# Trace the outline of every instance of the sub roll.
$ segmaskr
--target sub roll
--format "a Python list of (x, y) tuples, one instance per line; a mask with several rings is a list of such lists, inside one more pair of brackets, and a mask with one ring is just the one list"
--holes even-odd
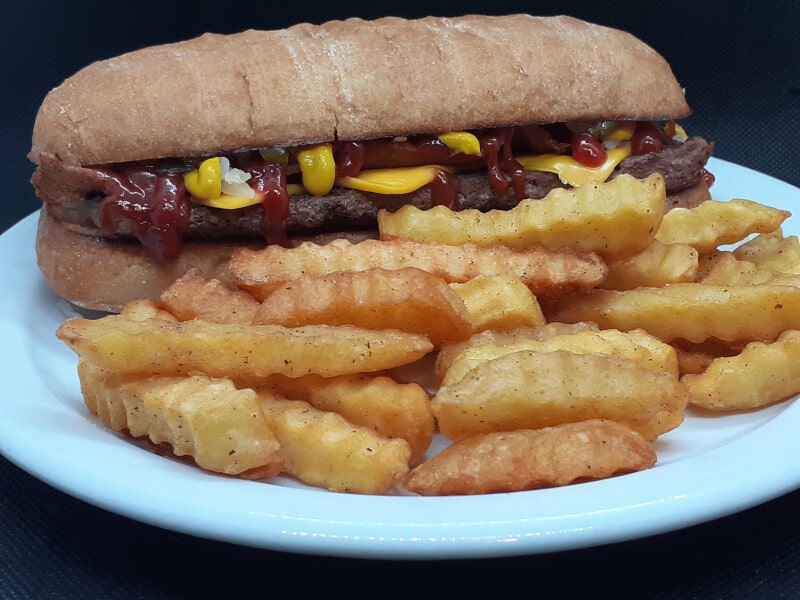
[(147, 48), (86, 66), (46, 96), (35, 121), (30, 158), (37, 166), (31, 182), (43, 203), (37, 239), (38, 265), (55, 293), (84, 308), (117, 312), (131, 298), (153, 298), (189, 268), (199, 268), (206, 277), (224, 277), (227, 260), (238, 247), (376, 237), (378, 209), (394, 210), (408, 203), (424, 208), (443, 204), (455, 209), (508, 209), (524, 198), (542, 198), (550, 189), (607, 180), (624, 172), (639, 177), (662, 172), (668, 192), (668, 206), (692, 206), (706, 199), (713, 177), (704, 169), (714, 145), (698, 137), (688, 137), (676, 121), (690, 114), (684, 92), (662, 55), (628, 33), (567, 17), (473, 16), (454, 18), (348, 20), (226, 35), (207, 34), (192, 40)]

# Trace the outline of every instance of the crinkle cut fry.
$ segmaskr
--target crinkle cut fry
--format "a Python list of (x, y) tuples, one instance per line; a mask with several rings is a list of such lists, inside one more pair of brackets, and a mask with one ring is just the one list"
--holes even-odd
[(258, 376), (278, 373), (293, 377), (314, 373), (326, 376), (377, 371), (413, 362), (433, 350), (432, 344), (424, 336), (391, 330), (376, 331), (347, 327), (317, 326), (289, 329), (278, 326), (234, 323), (214, 323), (195, 320), (175, 323), (159, 319), (133, 321), (117, 314), (97, 319), (74, 318), (67, 320), (56, 333), (76, 354), (109, 370), (122, 372), (201, 373), (217, 377)]
[(168, 443), (176, 456), (191, 456), (199, 467), (212, 471), (232, 475), (246, 475), (268, 478), (278, 474), (284, 466), (279, 451), (280, 446), (263, 415), (256, 392), (249, 390), (237, 390), (229, 379), (214, 379), (200, 375), (177, 377), (153, 375), (128, 375), (112, 373), (82, 359), (78, 371), (87, 407), (115, 431), (127, 430), (135, 438), (146, 437), (155, 444)]
[(230, 265), (233, 281), (261, 301), (275, 289), (286, 282), (304, 275), (325, 275), (338, 271), (360, 271), (372, 268), (395, 269), (414, 267), (434, 274), (450, 283), (464, 282), (480, 275), (510, 274), (519, 278), (538, 296), (545, 298), (559, 297), (568, 293), (590, 289), (599, 284), (606, 276), (607, 267), (598, 255), (592, 253), (580, 254), (550, 251), (536, 247), (521, 252), (504, 247), (482, 248), (472, 244), (456, 246), (434, 243), (420, 243), (401, 240), (388, 241), (367, 240), (354, 244), (346, 240), (335, 240), (323, 246), (305, 243), (295, 248), (285, 248), (274, 245), (257, 251), (241, 250), (233, 255)]
[(472, 333), (472, 324), (464, 302), (444, 281), (432, 274), (416, 268), (407, 267), (394, 270), (373, 268), (362, 271), (342, 271), (320, 276), (306, 276), (286, 283), (274, 291), (259, 306), (252, 320), (253, 324), (274, 324), (292, 327), (320, 324), (337, 325), (351, 325), (368, 329), (395, 329), (426, 336), (436, 346), (466, 340)]
[(612, 421), (599, 419), (566, 424), (540, 429), (478, 434), (449, 446), (433, 458), (412, 470), (404, 481), (406, 490), (422, 495), (478, 494), (519, 491), (566, 485), (581, 480), (600, 479), (620, 474), (644, 470), (654, 465), (656, 461), (655, 451), (644, 437), (624, 425)]

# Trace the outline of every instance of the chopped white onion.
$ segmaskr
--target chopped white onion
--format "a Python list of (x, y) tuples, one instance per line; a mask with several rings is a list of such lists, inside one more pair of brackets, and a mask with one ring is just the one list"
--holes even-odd
[(248, 198), (252, 198), (256, 195), (254, 191), (245, 181), (231, 182), (223, 179), (221, 186), (222, 193), (228, 195)]

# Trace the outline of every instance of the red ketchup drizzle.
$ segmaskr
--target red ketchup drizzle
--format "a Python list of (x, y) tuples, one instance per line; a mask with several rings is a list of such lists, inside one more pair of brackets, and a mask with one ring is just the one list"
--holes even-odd
[(663, 142), (660, 131), (651, 123), (647, 122), (641, 122), (637, 124), (636, 129), (630, 141), (632, 155), (641, 155), (653, 152), (660, 152), (663, 148)]
[[(511, 141), (513, 128), (506, 128), (501, 130), (495, 135), (480, 138), (481, 150), (486, 159), (490, 185), (497, 194), (506, 194), (510, 183), (518, 200), (524, 198), (526, 181), (524, 169), (520, 163), (513, 157)], [(502, 159), (500, 155), (502, 151)]]
[(708, 188), (712, 187), (715, 182), (715, 176), (710, 172), (704, 168), (702, 170), (702, 180)]
[(458, 178), (449, 172), (442, 169), (437, 169), (435, 179), (430, 183), (431, 200), (433, 206), (442, 205), (453, 210), (459, 210), (461, 205), (459, 196), (460, 186)]
[(101, 170), (105, 178), (104, 189), (106, 195), (100, 203), (99, 226), (109, 236), (119, 230), (118, 223), (126, 224), (130, 231), (145, 247), (154, 258), (163, 263), (174, 261), (179, 256), (182, 246), (181, 234), (189, 225), (191, 208), (182, 175), (163, 174), (144, 168), (123, 168), (116, 172)]
[(578, 162), (587, 167), (594, 168), (601, 166), (607, 159), (607, 151), (597, 137), (587, 133), (572, 135), (571, 145), (572, 157)]
[(276, 164), (264, 164), (266, 165), (251, 166), (249, 170), (251, 176), (249, 183), (256, 193), (262, 196), (262, 211), (261, 228), (262, 233), (268, 244), (288, 245), (287, 223), (289, 214), (289, 195), (287, 189), (285, 168)]
[(336, 142), (334, 149), (336, 160), (336, 177), (356, 177), (362, 170), (366, 153), (366, 148), (364, 144), (359, 142)]

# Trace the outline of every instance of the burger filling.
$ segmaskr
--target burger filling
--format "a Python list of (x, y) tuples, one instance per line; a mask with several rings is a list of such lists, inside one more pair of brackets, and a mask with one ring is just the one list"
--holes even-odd
[(408, 203), (425, 209), (439, 204), (455, 209), (509, 209), (525, 198), (543, 198), (551, 189), (605, 181), (625, 172), (641, 179), (656, 171), (664, 176), (668, 194), (674, 195), (704, 182), (709, 187), (714, 178), (704, 169), (714, 146), (699, 137), (688, 137), (673, 121), (659, 126), (649, 122), (606, 122), (597, 124), (554, 124), (363, 141), (342, 141), (291, 148), (267, 148), (196, 159), (188, 158), (87, 167), (66, 165), (51, 155), (42, 155), (33, 179), (37, 194), (48, 203), (48, 212), (69, 228), (93, 236), (139, 239), (155, 258), (166, 263), (178, 257), (183, 240), (195, 238), (262, 237), (269, 243), (285, 244), (297, 233), (375, 229), (379, 209), (395, 210)]

